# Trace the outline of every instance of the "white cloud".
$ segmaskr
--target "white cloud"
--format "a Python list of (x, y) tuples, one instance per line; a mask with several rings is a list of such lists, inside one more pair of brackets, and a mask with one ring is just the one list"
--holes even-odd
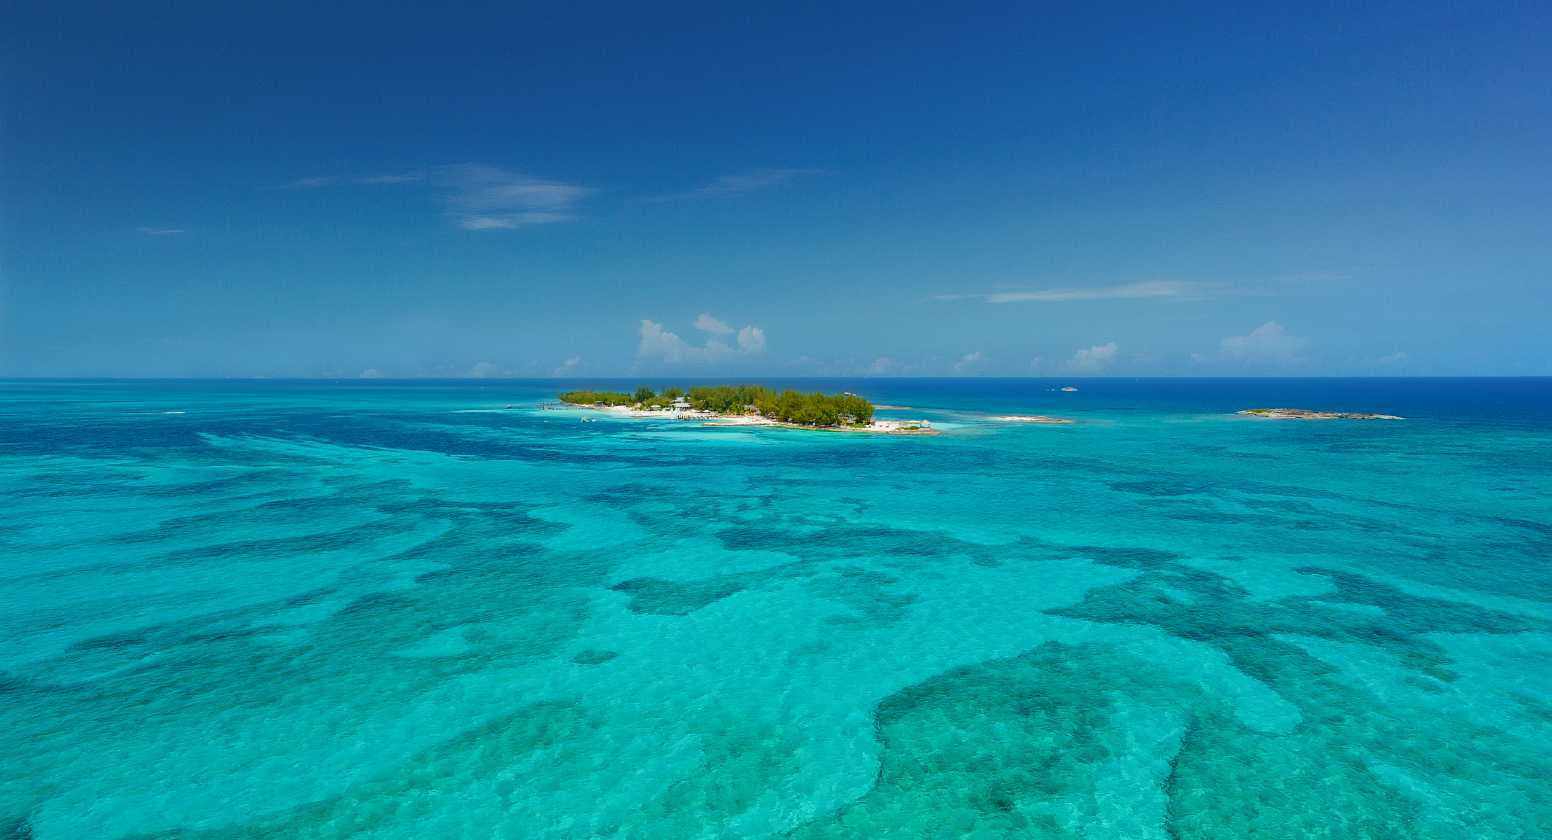
[(736, 333), (736, 348), (717, 336), (709, 337), (703, 345), (694, 345), (654, 320), (644, 319), (640, 323), (637, 362), (657, 362), (667, 364), (707, 364), (762, 353), (766, 347), (766, 337), (762, 328), (753, 325), (745, 326)]
[(1075, 372), (1086, 373), (1096, 373), (1103, 370), (1113, 363), (1119, 352), (1119, 346), (1115, 341), (1077, 350), (1068, 364), (1069, 369)]
[(973, 300), (996, 304), (1035, 302), (1047, 303), (1096, 300), (1170, 298), (1197, 298), (1205, 296), (1210, 287), (1206, 284), (1180, 281), (1149, 281), (1116, 286), (1083, 288), (1057, 288), (1033, 290), (1021, 290), (987, 293), (937, 295), (933, 299), (942, 301)]
[(1220, 341), (1220, 356), (1225, 359), (1250, 364), (1289, 365), (1299, 361), (1299, 353), (1306, 343), (1305, 339), (1288, 334), (1282, 326), (1274, 321), (1268, 321), (1245, 335), (1226, 337)]
[(660, 361), (671, 365), (692, 361), (701, 362), (709, 361), (729, 350), (728, 345), (712, 340), (704, 348), (691, 345), (675, 333), (664, 328), (662, 324), (648, 319), (643, 319), (639, 328), (638, 360)]
[(722, 195), (742, 193), (782, 184), (801, 176), (820, 174), (822, 170), (807, 168), (789, 168), (785, 169), (762, 169), (741, 173), (720, 176), (711, 183), (695, 191), (703, 195)]
[(697, 318), (694, 325), (698, 330), (719, 335), (726, 335), (735, 332), (732, 327), (708, 313), (702, 313)]
[(591, 191), (578, 185), (536, 178), (501, 168), (477, 164), (438, 167), (432, 174), (431, 183), (447, 193), (446, 200), (453, 218), (460, 227), (471, 230), (513, 229), (530, 225), (572, 221), (578, 218), (575, 209)]
[(496, 365), (488, 361), (480, 361), (474, 365), (466, 372), (465, 376), (469, 378), (481, 379), (488, 378), (499, 375), (500, 371)]
[(459, 217), (456, 222), (459, 227), (466, 230), (509, 230), (534, 225), (574, 221), (578, 218), (575, 214), (540, 211), (526, 211), (524, 212), (495, 216), (477, 215)]
[(321, 175), (298, 178), (283, 185), (284, 189), (314, 189), (342, 185), (394, 185), (424, 181), (427, 177), (427, 173), (422, 171), (413, 171), (398, 173), (383, 173), (365, 176)]
[(749, 354), (763, 353), (766, 348), (766, 337), (762, 328), (750, 325), (740, 329), (736, 339), (739, 352)]
[(564, 377), (573, 375), (581, 369), (584, 363), (582, 357), (578, 355), (571, 355), (551, 372), (554, 377)]
[(953, 367), (954, 371), (958, 373), (962, 373), (967, 372), (986, 360), (984, 354), (980, 351), (974, 351), (963, 355), (956, 361)]
[(364, 379), (379, 379), (384, 378), (384, 374), (379, 370), (375, 368), (369, 368), (364, 370), (359, 374), (359, 378)]
[(1405, 364), (1409, 359), (1409, 353), (1398, 351), (1380, 357), (1376, 360), (1379, 364), (1388, 366)]
[(179, 228), (165, 228), (147, 227), (143, 226), (138, 228), (139, 232), (144, 235), (156, 237), (184, 234), (186, 230)]
[(579, 185), (535, 177), (499, 167), (481, 164), (459, 164), (435, 167), (428, 170), (360, 176), (325, 175), (299, 178), (283, 186), (289, 189), (314, 189), (345, 185), (384, 186), (423, 183), (439, 194), (453, 223), (462, 229), (479, 231), (510, 230), (529, 226), (576, 221), (579, 205), (593, 191)]
[(647, 200), (659, 202), (701, 197), (736, 195), (781, 185), (800, 177), (824, 174), (824, 170), (813, 168), (766, 168), (720, 176), (709, 183), (689, 191), (656, 196)]
[(283, 186), (290, 189), (314, 189), (333, 185), (345, 180), (339, 176), (309, 176), (295, 179)]
[(417, 182), (425, 179), (427, 173), (421, 172), (406, 172), (404, 173), (389, 173), (359, 177), (352, 179), (353, 183), (364, 185), (392, 185)]

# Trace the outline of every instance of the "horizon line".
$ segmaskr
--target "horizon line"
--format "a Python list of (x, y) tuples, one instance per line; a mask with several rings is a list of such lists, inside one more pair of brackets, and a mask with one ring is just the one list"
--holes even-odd
[(1212, 375), (1085, 375), (1061, 377), (1055, 376), (955, 376), (951, 375), (885, 376), (864, 374), (802, 375), (771, 374), (721, 377), (686, 374), (649, 374), (644, 375), (548, 376), (515, 377), (419, 376), (400, 377), (318, 376), (0, 376), (0, 383), (15, 382), (304, 382), (359, 383), (456, 382), (473, 383), (599, 381), (640, 381), (648, 379), (732, 380), (826, 380), (849, 379), (879, 381), (949, 380), (958, 381), (1116, 381), (1161, 380), (1280, 381), (1293, 380), (1429, 380), (1494, 379), (1552, 379), (1552, 374), (1350, 375), (1256, 375), (1234, 376)]

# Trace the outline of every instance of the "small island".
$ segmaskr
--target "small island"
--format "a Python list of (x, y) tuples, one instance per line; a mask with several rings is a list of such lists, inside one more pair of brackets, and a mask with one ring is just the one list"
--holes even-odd
[(848, 431), (908, 435), (929, 435), (937, 433), (926, 420), (879, 420), (874, 418), (874, 405), (866, 399), (848, 392), (840, 394), (805, 393), (790, 389), (779, 392), (760, 385), (694, 386), (686, 390), (672, 387), (659, 392), (643, 385), (630, 392), (578, 390), (560, 393), (560, 401), (579, 407), (612, 411), (633, 417), (649, 417), (707, 421), (704, 425), (725, 426), (772, 426), (831, 431)]
[(1074, 423), (1072, 419), (1043, 415), (1002, 415), (991, 419), (1004, 422), (1048, 425), (1068, 425)]
[(1238, 415), (1265, 419), (1288, 420), (1402, 420), (1406, 418), (1394, 415), (1371, 413), (1320, 411), (1292, 408), (1255, 408), (1238, 411)]

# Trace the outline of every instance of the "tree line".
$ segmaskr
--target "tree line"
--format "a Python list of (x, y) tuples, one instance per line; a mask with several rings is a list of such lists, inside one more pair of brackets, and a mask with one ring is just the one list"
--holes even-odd
[(745, 385), (692, 386), (687, 392), (671, 387), (659, 393), (643, 385), (632, 392), (579, 390), (560, 393), (561, 401), (582, 405), (625, 406), (647, 409), (666, 408), (683, 396), (692, 409), (720, 414), (739, 415), (753, 413), (779, 421), (813, 426), (864, 425), (872, 420), (874, 407), (867, 399), (851, 394), (827, 394), (789, 389), (778, 392), (762, 385)]

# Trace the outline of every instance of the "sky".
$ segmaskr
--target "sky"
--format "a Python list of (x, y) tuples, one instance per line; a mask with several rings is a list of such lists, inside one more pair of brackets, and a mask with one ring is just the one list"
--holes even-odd
[(1552, 359), (1552, 3), (1059, 4), (556, 4), (78, 3), (11, 0), (0, 6), (0, 376), (248, 377), (843, 376), (1098, 376), (1549, 375)]

